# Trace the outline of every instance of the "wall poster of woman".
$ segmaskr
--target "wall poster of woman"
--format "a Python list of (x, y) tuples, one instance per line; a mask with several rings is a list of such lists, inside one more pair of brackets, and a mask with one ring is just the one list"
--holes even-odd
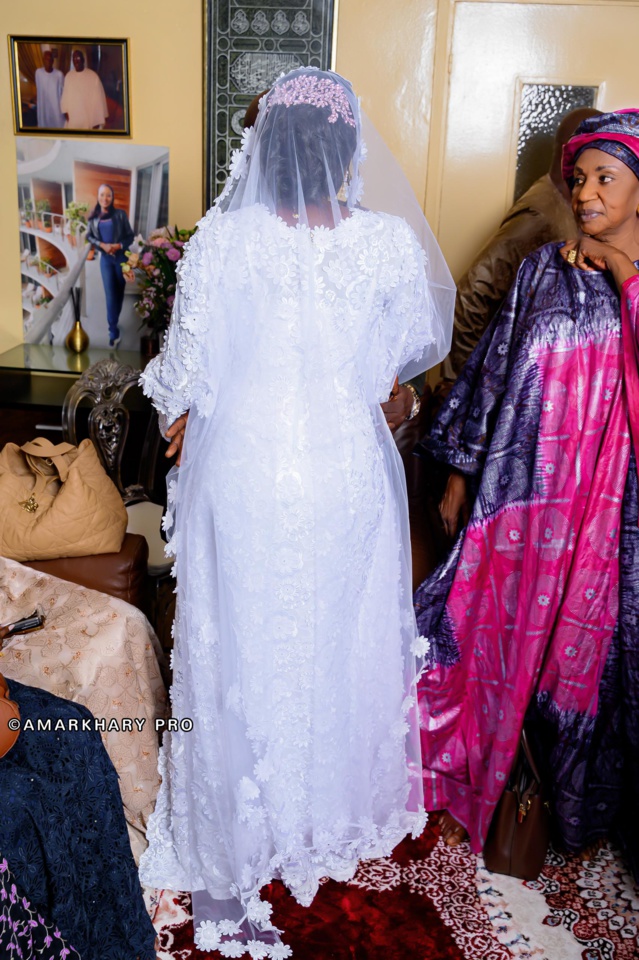
[(128, 248), (134, 251), (154, 231), (167, 225), (169, 214), (169, 156), (167, 147), (92, 139), (16, 137), (16, 150), (18, 185), (20, 262), (24, 342), (62, 345), (76, 320), (70, 294), (71, 286), (80, 290), (81, 321), (93, 347), (104, 348), (118, 346), (121, 351), (139, 351), (142, 326), (136, 307), (141, 293), (137, 283), (125, 284), (122, 269)]
[(114, 188), (107, 184), (101, 184), (98, 190), (97, 202), (89, 218), (86, 239), (93, 249), (99, 252), (101, 274), (106, 300), (109, 347), (116, 349), (120, 343), (119, 321), (124, 300), (125, 282), (122, 266), (127, 261), (126, 254), (134, 240), (134, 234), (125, 211), (114, 206), (115, 198)]
[(131, 136), (130, 119), (128, 40), (39, 36), (9, 36), (9, 46), (15, 133), (94, 136)]

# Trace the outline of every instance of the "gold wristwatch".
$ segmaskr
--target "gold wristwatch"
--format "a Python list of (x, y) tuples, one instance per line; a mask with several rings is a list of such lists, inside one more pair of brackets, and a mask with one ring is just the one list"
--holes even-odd
[(406, 420), (412, 420), (419, 414), (421, 406), (421, 400), (415, 387), (408, 383), (403, 385), (411, 392), (413, 399), (411, 410)]

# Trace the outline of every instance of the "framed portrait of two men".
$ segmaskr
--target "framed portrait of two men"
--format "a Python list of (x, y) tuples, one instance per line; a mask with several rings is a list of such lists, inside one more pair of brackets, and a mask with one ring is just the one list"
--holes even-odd
[(9, 36), (9, 49), (15, 134), (44, 135), (110, 136), (125, 137), (131, 136), (128, 40), (124, 39), (97, 40), (92, 38), (37, 36)]

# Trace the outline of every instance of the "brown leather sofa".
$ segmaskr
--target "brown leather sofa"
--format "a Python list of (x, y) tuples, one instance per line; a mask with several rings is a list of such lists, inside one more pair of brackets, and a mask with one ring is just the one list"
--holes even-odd
[(147, 614), (147, 574), (148, 544), (142, 535), (126, 533), (121, 549), (118, 553), (30, 562), (23, 564), (39, 571), (118, 598), (132, 604)]

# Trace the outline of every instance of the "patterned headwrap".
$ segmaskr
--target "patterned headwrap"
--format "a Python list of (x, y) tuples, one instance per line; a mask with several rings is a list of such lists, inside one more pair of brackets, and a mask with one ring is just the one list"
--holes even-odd
[(575, 164), (580, 154), (589, 147), (594, 147), (620, 160), (630, 168), (639, 179), (639, 109), (631, 108), (592, 117), (585, 120), (579, 125), (574, 136), (563, 146), (562, 169), (564, 179), (570, 182), (572, 178)]

